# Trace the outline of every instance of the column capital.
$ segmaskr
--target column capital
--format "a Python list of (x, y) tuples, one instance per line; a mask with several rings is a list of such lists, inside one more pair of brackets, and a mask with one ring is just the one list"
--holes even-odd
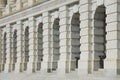
[(28, 23), (29, 27), (35, 27), (35, 18), (33, 17), (29, 17), (28, 21), (29, 25)]
[(68, 6), (63, 6), (59, 8), (59, 11), (64, 11), (68, 10)]
[(22, 24), (22, 21), (20, 20), (16, 22), (18, 24)]
[(7, 24), (6, 27), (9, 28), (10, 28), (10, 24)]
[(32, 16), (27, 19), (30, 21), (32, 21), (36, 19)]
[(50, 17), (51, 17), (49, 12), (44, 12), (43, 15), (43, 23), (46, 23), (51, 22)]
[(50, 13), (48, 12), (43, 12), (43, 17), (49, 17), (50, 15)]

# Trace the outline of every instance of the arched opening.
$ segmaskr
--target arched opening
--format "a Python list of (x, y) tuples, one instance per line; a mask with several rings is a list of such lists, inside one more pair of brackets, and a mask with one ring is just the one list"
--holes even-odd
[(78, 13), (74, 13), (72, 17), (71, 24), (71, 49), (70, 60), (70, 64), (71, 68), (69, 69), (74, 70), (78, 68), (78, 61), (80, 58), (80, 18), (79, 20), (80, 14)]
[(59, 50), (59, 46), (60, 48), (59, 43), (59, 34), (60, 36), (59, 27), (60, 29), (59, 22), (59, 18), (57, 18), (54, 20), (53, 27), (53, 32), (52, 30), (53, 34), (53, 40), (52, 38), (53, 42), (53, 45), (52, 43), (53, 47), (53, 51), (51, 52), (53, 52), (52, 61), (52, 70), (56, 70), (58, 67), (58, 62), (60, 53)]
[(104, 67), (104, 60), (106, 57), (106, 33), (107, 35), (106, 28), (106, 11), (105, 6), (101, 5), (103, 6), (99, 6), (96, 10), (94, 17), (94, 69), (95, 71), (101, 68), (102, 70)]
[(13, 36), (13, 51), (12, 60), (13, 58), (12, 63), (13, 61), (12, 68), (13, 72), (15, 69), (15, 64), (17, 61), (17, 30), (15, 30)]
[(25, 35), (24, 40), (25, 38), (25, 45), (24, 43), (25, 47), (24, 60), (24, 71), (28, 70), (27, 69), (27, 64), (29, 61), (29, 27), (26, 27), (25, 31)]
[(41, 22), (38, 26), (38, 51), (37, 58), (38, 56), (37, 61), (37, 70), (40, 70), (41, 68), (41, 63), (43, 60), (43, 24)]
[(5, 31), (3, 39), (3, 48), (2, 61), (2, 70), (3, 72), (5, 68), (6, 58), (7, 52), (6, 54), (7, 46), (6, 42), (7, 40), (7, 33)]

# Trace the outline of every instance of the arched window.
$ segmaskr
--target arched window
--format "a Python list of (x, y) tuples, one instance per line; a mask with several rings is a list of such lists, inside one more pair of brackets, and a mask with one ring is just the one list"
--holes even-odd
[(78, 68), (78, 61), (80, 58), (80, 18), (79, 20), (80, 14), (78, 13), (74, 13), (72, 17), (71, 24), (71, 49), (70, 62), (71, 70), (74, 70)]
[(59, 43), (59, 34), (60, 36), (59, 27), (60, 29), (59, 22), (59, 18), (58, 18), (54, 20), (53, 27), (53, 32), (52, 30), (53, 34), (53, 40), (52, 38), (53, 42), (53, 51), (52, 51), (53, 53), (52, 60), (53, 58), (52, 62), (53, 60), (52, 65), (52, 70), (56, 70), (58, 67), (58, 62), (60, 53), (59, 50), (59, 46), (60, 48)]
[(12, 70), (15, 70), (15, 64), (17, 61), (17, 30), (15, 30), (13, 36), (13, 56), (12, 54), (13, 60), (13, 65)]
[(29, 61), (29, 27), (26, 27), (25, 31), (25, 35), (24, 40), (25, 38), (25, 47), (24, 60), (24, 71), (27, 70), (27, 64)]
[(38, 60), (37, 66), (37, 70), (40, 70), (41, 66), (41, 62), (43, 61), (43, 24), (41, 22), (38, 26), (38, 55), (36, 56), (38, 56), (37, 60)]
[(6, 47), (7, 43), (6, 45), (7, 38), (6, 35), (7, 35), (6, 31), (4, 34), (3, 41), (3, 51), (2, 58), (3, 56), (2, 63), (2, 71), (4, 71), (6, 60), (6, 53), (7, 55), (6, 51)]
[(106, 10), (104, 6), (99, 6), (96, 11), (94, 17), (94, 70), (98, 70), (100, 68), (104, 68), (104, 60), (106, 57), (106, 33), (107, 35), (106, 30)]

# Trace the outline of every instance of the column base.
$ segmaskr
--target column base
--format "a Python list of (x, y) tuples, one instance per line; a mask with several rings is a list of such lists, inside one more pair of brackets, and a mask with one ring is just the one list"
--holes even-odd
[(26, 72), (28, 73), (32, 73), (35, 72), (35, 71), (34, 67), (35, 69), (34, 64), (33, 62), (29, 62), (28, 64), (27, 62), (27, 68)]
[(120, 60), (116, 59), (105, 59), (104, 65), (106, 76), (116, 76), (120, 74), (120, 65), (119, 67), (120, 63)]
[(90, 70), (92, 69), (88, 68), (89, 63), (88, 65), (88, 60), (79, 60), (78, 65), (78, 74), (81, 75), (88, 75), (91, 71)]
[(10, 72), (10, 68), (8, 63), (5, 64), (4, 72), (6, 73)]
[(15, 73), (17, 73), (21, 72), (21, 63), (16, 63), (15, 66)]
[(44, 60), (41, 64), (41, 67), (40, 72), (43, 73), (47, 73), (51, 72), (51, 69), (48, 68), (49, 64), (48, 66), (48, 62), (44, 62)]
[(68, 61), (58, 61), (58, 70), (57, 71), (59, 75), (63, 75), (70, 72), (70, 68), (69, 63)]

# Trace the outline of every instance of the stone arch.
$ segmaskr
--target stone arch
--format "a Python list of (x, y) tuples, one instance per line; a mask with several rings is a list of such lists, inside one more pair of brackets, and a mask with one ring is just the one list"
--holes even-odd
[(24, 39), (25, 42), (24, 43), (25, 48), (24, 53), (24, 69), (22, 70), (26, 71), (27, 69), (27, 64), (29, 61), (29, 27), (26, 27), (25, 30), (24, 36), (25, 34)]
[(38, 47), (37, 60), (37, 70), (40, 70), (41, 68), (41, 63), (43, 60), (43, 24), (41, 23), (39, 23), (37, 33), (38, 31), (38, 43), (37, 41), (38, 45), (37, 47)]
[(71, 49), (70, 54), (71, 52), (70, 57), (70, 70), (74, 70), (78, 68), (78, 61), (80, 58), (80, 18), (79, 20), (80, 14), (78, 12), (76, 13), (74, 13), (71, 20)]
[(3, 36), (3, 48), (2, 61), (2, 71), (4, 71), (5, 67), (6, 60), (7, 58), (6, 59), (7, 52), (6, 51), (7, 45), (6, 40), (7, 42), (7, 33), (5, 32)]
[(106, 57), (106, 33), (107, 35), (106, 30), (106, 9), (104, 5), (100, 5), (102, 6), (98, 6), (94, 15), (94, 70), (97, 70), (101, 68), (103, 69), (104, 67), (104, 60)]
[(56, 70), (58, 67), (58, 62), (60, 53), (59, 50), (60, 45), (59, 44), (59, 36), (60, 34), (59, 29), (60, 27), (59, 22), (59, 18), (56, 18), (53, 23), (53, 28), (52, 26), (53, 30), (52, 33), (53, 31), (53, 40), (52, 38), (53, 42), (53, 49), (52, 53), (53, 51), (52, 62), (52, 70)]
[(14, 72), (15, 68), (15, 64), (17, 61), (17, 30), (14, 30), (13, 37), (13, 48), (12, 61), (12, 69)]

